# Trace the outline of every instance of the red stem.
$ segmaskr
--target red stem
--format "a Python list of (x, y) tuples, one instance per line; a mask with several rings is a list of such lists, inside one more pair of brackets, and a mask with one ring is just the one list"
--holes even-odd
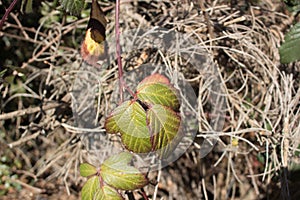
[(149, 199), (146, 194), (143, 188), (141, 188), (141, 194), (145, 200), (149, 200)]
[(120, 38), (119, 20), (120, 10), (120, 0), (116, 0), (116, 13), (115, 18), (116, 28), (115, 32), (116, 36), (116, 54), (117, 58), (118, 70), (119, 86), (120, 98), (121, 104), (124, 100), (124, 96), (123, 94), (124, 86), (123, 73), (122, 64), (121, 55)]
[(13, 1), (10, 5), (8, 9), (7, 9), (0, 22), (0, 30), (2, 30), (2, 28), (4, 24), (4, 23), (6, 20), (9, 14), (12, 10), (16, 4), (18, 0), (13, 0)]

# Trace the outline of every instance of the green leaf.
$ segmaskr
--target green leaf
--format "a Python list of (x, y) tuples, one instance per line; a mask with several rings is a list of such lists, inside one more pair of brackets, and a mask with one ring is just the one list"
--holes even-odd
[(117, 190), (107, 185), (105, 185), (99, 189), (96, 193), (94, 197), (95, 200), (122, 200), (124, 199), (121, 195)]
[(7, 70), (8, 69), (3, 69), (5, 70), (0, 71), (0, 78), (2, 78), (5, 73)]
[(92, 200), (94, 197), (97, 191), (98, 190), (99, 190), (100, 185), (99, 176), (93, 176), (92, 178), (88, 179), (88, 180), (84, 185), (81, 192), (82, 192), (81, 194), (82, 200)]
[(147, 113), (147, 118), (149, 122), (149, 127), (151, 134), (151, 138), (152, 144), (155, 150), (160, 149), (167, 146), (167, 145), (171, 144), (172, 140), (178, 135), (180, 127), (181, 120), (180, 115), (175, 112), (169, 108), (165, 106), (159, 105), (158, 104), (151, 107)]
[(33, 9), (32, 8), (32, 0), (27, 0), (25, 11), (27, 13), (32, 13)]
[(24, 12), (24, 5), (25, 7), (25, 13), (29, 14), (27, 13), (32, 13), (32, 0), (24, 0), (23, 2), (22, 0), (21, 8), (21, 12)]
[(136, 153), (145, 153), (151, 151), (152, 147), (150, 140), (150, 134), (146, 122), (146, 112), (143, 108), (138, 102), (134, 101), (126, 101), (116, 108), (112, 113), (106, 120), (105, 124), (105, 128), (108, 133), (114, 134), (119, 133), (121, 134), (122, 142), (128, 150), (132, 151)]
[(100, 175), (105, 182), (107, 184), (117, 189), (126, 190), (132, 190), (144, 187), (148, 182), (147, 178), (137, 169), (135, 167), (128, 165), (132, 159), (133, 155), (127, 152), (122, 152), (122, 153), (109, 157), (108, 159), (104, 161), (100, 168)]
[(140, 100), (147, 105), (159, 104), (170, 107), (175, 110), (178, 110), (180, 106), (180, 102), (178, 96), (177, 90), (171, 85), (169, 79), (166, 77), (160, 74), (154, 74), (147, 77), (137, 85), (137, 96), (139, 100)]
[(297, 23), (290, 31), (290, 32), (286, 34), (284, 43), (281, 46), (279, 50), (281, 63), (285, 64), (299, 60), (300, 60), (300, 23)]
[(60, 0), (60, 2), (62, 6), (65, 11), (70, 13), (72, 15), (76, 16), (80, 16), (80, 14), (84, 6), (84, 0)]
[(97, 174), (97, 170), (96, 167), (95, 167), (92, 165), (88, 163), (82, 163), (80, 166), (80, 175), (84, 177), (86, 177)]
[(179, 109), (180, 105), (179, 97), (178, 96), (177, 91), (173, 86), (162, 83), (153, 83), (149, 84), (142, 84), (137, 86), (137, 95), (138, 99), (145, 103), (147, 105), (159, 104), (162, 105), (167, 106), (177, 111)]

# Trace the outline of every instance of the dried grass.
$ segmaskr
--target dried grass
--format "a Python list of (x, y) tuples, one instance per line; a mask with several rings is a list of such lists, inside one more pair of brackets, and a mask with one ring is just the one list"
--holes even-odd
[[(251, 4), (242, 1), (235, 5), (231, 5), (226, 1), (131, 1), (122, 2), (121, 25), (123, 31), (144, 27), (158, 26), (171, 30), (184, 32), (186, 36), (197, 44), (197, 51), (207, 60), (200, 71), (185, 63), (188, 59), (176, 60), (176, 56), (160, 51), (148, 54), (147, 61), (158, 63), (167, 67), (167, 71), (171, 74), (176, 70), (180, 71), (197, 92), (198, 107), (194, 108), (199, 120), (199, 130), (194, 142), (185, 154), (170, 166), (150, 175), (159, 182), (156, 186), (150, 185), (146, 187), (145, 191), (155, 199), (240, 199), (281, 198), (274, 191), (280, 186), (282, 198), (298, 198), (293, 195), (293, 184), (297, 185), (299, 179), (291, 183), (287, 173), (294, 164), (299, 164), (298, 151), (300, 127), (300, 79), (299, 62), (288, 66), (281, 65), (279, 61), (278, 48), (283, 38), (284, 32), (291, 24), (291, 18), (282, 13), (281, 4), (266, 0)], [(78, 48), (68, 47), (61, 41), (70, 36), (75, 43), (79, 41), (75, 29), (84, 31), (87, 19), (80, 20), (69, 23), (45, 23), (56, 13), (50, 12), (37, 30), (23, 26), (16, 15), (11, 14), (15, 22), (7, 24), (1, 36), (9, 40), (26, 41), (35, 48), (30, 59), (22, 64), (21, 69), (27, 70), (27, 80), (17, 86), (25, 91), (13, 94), (12, 88), (1, 83), (3, 107), (6, 112), (12, 109), (6, 108), (13, 102), (18, 102), (15, 112), (1, 113), (1, 131), (7, 134), (1, 142), (5, 147), (9, 147), (16, 157), (24, 161), (23, 172), (17, 172), (23, 182), (27, 184), (26, 179), (35, 179), (35, 187), (45, 189), (47, 193), (55, 196), (57, 192), (64, 193), (61, 189), (51, 189), (50, 185), (40, 183), (44, 180), (64, 184), (68, 194), (78, 195), (82, 181), (78, 173), (78, 164), (87, 159), (87, 153), (92, 153), (93, 149), (86, 148), (87, 144), (86, 138), (92, 137), (90, 133), (103, 132), (103, 121), (113, 106), (110, 102), (116, 83), (117, 71), (114, 65), (104, 70), (100, 82), (95, 84), (98, 89), (97, 98), (98, 105), (95, 117), (100, 123), (100, 127), (87, 129), (76, 125), (71, 110), (72, 93), (77, 74), (81, 69)], [(209, 73), (214, 73), (218, 78), (224, 101), (225, 122), (219, 131), (211, 134), (212, 128), (207, 106), (211, 87), (207, 79)], [(201, 154), (203, 137), (214, 140), (218, 135), (218, 142), (213, 151), (202, 159)], [(133, 52), (132, 55), (124, 55), (124, 66), (135, 66), (141, 52)], [(109, 13), (108, 17), (113, 23), (114, 11), (110, 10), (112, 5), (105, 5)], [(29, 107), (27, 101), (37, 100), (42, 103), (42, 107), (36, 103)], [(8, 123), (14, 126), (16, 130), (4, 130)], [(110, 23), (108, 29), (109, 34), (114, 32), (114, 24)], [(180, 48), (179, 52), (183, 55), (189, 50)], [(95, 150), (96, 162), (101, 162), (97, 157), (100, 153)], [(47, 68), (40, 68), (41, 63), (46, 64)], [(37, 190), (24, 187), (33, 193)], [(31, 88), (38, 83), (38, 88)], [(130, 56), (134, 59), (126, 60)], [(263, 158), (264, 162), (258, 161)]]

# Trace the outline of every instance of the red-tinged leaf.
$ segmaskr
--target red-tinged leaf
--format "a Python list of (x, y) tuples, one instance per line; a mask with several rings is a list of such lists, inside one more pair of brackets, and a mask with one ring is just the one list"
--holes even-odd
[(97, 191), (98, 189), (99, 191), (100, 184), (99, 177), (97, 176), (93, 176), (92, 178), (88, 179), (88, 180), (84, 185), (81, 192), (81, 199), (84, 200), (92, 200), (94, 197)]
[(146, 124), (146, 112), (143, 108), (138, 102), (134, 101), (126, 101), (115, 109), (110, 116), (106, 119), (105, 126), (107, 132), (112, 134), (117, 133), (121, 133), (122, 142), (128, 150), (132, 151), (136, 153), (146, 153), (151, 151), (152, 145), (151, 147), (150, 136), (149, 131)]
[(156, 73), (155, 74), (148, 76), (142, 80), (139, 84), (139, 88), (140, 87), (145, 84), (161, 83), (168, 85), (170, 84), (170, 82), (168, 78), (160, 74)]
[(146, 84), (138, 85), (137, 90), (137, 95), (138, 99), (148, 105), (158, 104), (169, 107), (176, 111), (179, 109), (180, 105), (180, 101), (179, 96), (176, 89), (173, 86), (162, 83), (152, 83), (150, 84)]
[(96, 167), (88, 163), (83, 163), (81, 164), (80, 165), (80, 175), (84, 177), (88, 177), (89, 176), (94, 175), (98, 172), (97, 171)]
[(180, 127), (181, 119), (179, 115), (171, 109), (165, 106), (160, 105), (156, 104), (148, 110), (147, 114), (147, 118), (149, 122), (149, 127), (151, 134), (151, 138), (152, 144), (155, 150), (163, 148), (172, 143), (172, 140), (178, 135)]
[(122, 152), (122, 153), (109, 157), (108, 159), (104, 161), (100, 168), (100, 174), (105, 183), (117, 189), (126, 190), (132, 190), (144, 187), (148, 182), (147, 178), (137, 169), (134, 167), (129, 165), (129, 164), (132, 159), (132, 154), (131, 154), (127, 152)]
[(94, 199), (95, 200), (124, 200), (124, 199), (119, 192), (115, 189), (107, 185), (105, 185), (99, 189), (96, 193)]

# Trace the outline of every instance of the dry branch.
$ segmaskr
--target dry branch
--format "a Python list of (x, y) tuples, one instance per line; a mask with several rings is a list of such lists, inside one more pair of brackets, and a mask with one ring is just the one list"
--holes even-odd
[(13, 118), (22, 116), (36, 113), (42, 111), (44, 111), (56, 108), (60, 106), (62, 104), (58, 103), (52, 103), (39, 107), (28, 108), (11, 112), (9, 113), (4, 113), (0, 115), (0, 120), (6, 120), (11, 119)]

